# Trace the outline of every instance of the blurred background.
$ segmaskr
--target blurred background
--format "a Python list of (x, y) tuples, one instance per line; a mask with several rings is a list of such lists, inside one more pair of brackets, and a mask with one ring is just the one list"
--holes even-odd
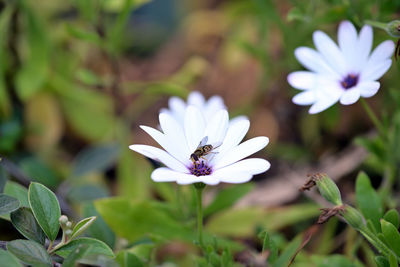
[[(232, 117), (241, 114), (250, 117), (251, 125), (247, 138), (263, 135), (271, 138), (268, 147), (256, 155), (269, 160), (273, 167), (267, 172), (254, 178), (257, 187), (251, 184), (239, 192), (243, 198), (234, 205), (258, 218), (260, 214), (270, 214), (268, 219), (244, 222), (230, 228), (223, 227), (226, 219), (235, 217), (209, 217), (206, 228), (219, 235), (237, 238), (250, 247), (258, 248), (254, 240), (256, 225), (262, 225), (273, 231), (283, 230), (283, 236), (289, 238), (310, 225), (318, 215), (318, 208), (307, 199), (322, 201), (311, 193), (304, 197), (297, 191), (309, 172), (322, 171), (339, 181), (346, 198), (351, 202), (355, 174), (362, 166), (374, 178), (374, 183), (379, 184), (382, 170), (381, 159), (374, 154), (369, 156), (360, 145), (373, 146), (379, 151), (379, 145), (355, 136), (374, 137), (373, 127), (359, 103), (349, 106), (336, 105), (318, 115), (308, 115), (308, 107), (295, 106), (290, 99), (298, 92), (289, 86), (286, 79), (288, 73), (302, 68), (294, 57), (294, 48), (301, 46), (312, 46), (312, 32), (318, 29), (327, 32), (335, 41), (337, 27), (341, 20), (351, 20), (359, 29), (366, 19), (388, 22), (399, 16), (400, 2), (388, 0), (360, 0), (356, 1), (334, 0), (305, 1), (245, 0), (70, 0), (66, 1), (46, 0), (2, 0), (0, 4), (0, 153), (0, 190), (14, 193), (24, 189), (31, 180), (43, 183), (54, 191), (61, 201), (63, 213), (77, 219), (84, 215), (100, 215), (93, 204), (96, 199), (112, 196), (125, 197), (134, 200), (154, 199), (167, 200), (173, 196), (174, 184), (156, 184), (149, 179), (154, 164), (128, 149), (129, 144), (153, 144), (152, 140), (140, 129), (139, 125), (157, 126), (159, 109), (166, 107), (169, 96), (186, 97), (190, 91), (197, 90), (206, 96), (219, 95), (223, 97)], [(398, 114), (400, 94), (396, 80), (399, 74), (398, 62), (394, 62), (389, 72), (382, 78), (380, 92), (368, 101), (389, 125), (389, 115)], [(117, 238), (135, 241), (115, 230), (107, 219), (99, 217), (95, 225), (100, 231), (90, 233), (115, 248), (122, 247)], [(1, 220), (0, 240), (8, 240), (18, 236), (9, 222)], [(374, 46), (390, 37), (382, 30), (374, 29)], [(210, 204), (216, 192), (227, 187), (222, 185), (207, 191), (205, 201)], [(339, 245), (331, 243), (329, 248), (318, 248), (318, 243), (313, 248), (328, 252), (335, 251)]]

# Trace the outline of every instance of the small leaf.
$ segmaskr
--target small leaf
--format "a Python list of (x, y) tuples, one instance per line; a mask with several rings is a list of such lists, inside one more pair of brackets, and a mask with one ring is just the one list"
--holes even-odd
[(22, 235), (31, 240), (33, 240), (43, 245), (45, 244), (45, 234), (40, 227), (37, 222), (30, 208), (22, 207), (15, 211), (10, 214), (11, 221), (13, 225)]
[(79, 153), (75, 160), (75, 165), (72, 174), (73, 177), (79, 177), (91, 172), (96, 171), (101, 171), (109, 167), (113, 163), (114, 163), (118, 156), (119, 152), (119, 147), (114, 144), (107, 144), (109, 145), (104, 145), (90, 148), (86, 149)]
[(399, 227), (399, 215), (397, 211), (398, 210), (392, 209), (385, 213), (384, 217), (383, 217), (385, 221), (389, 222), (394, 225), (397, 230)]
[(4, 194), (0, 194), (0, 214), (6, 214), (11, 212), (19, 208), (20, 204), (19, 200), (15, 198)]
[(29, 207), (28, 194), (28, 190), (24, 187), (16, 183), (11, 181), (7, 181), (7, 182), (4, 189), (4, 193), (10, 196), (17, 198), (20, 202), (21, 206), (25, 207)]
[(377, 256), (376, 258), (375, 256), (375, 261), (378, 267), (390, 267), (388, 260), (383, 256)]
[(130, 251), (123, 251), (119, 252), (116, 259), (117, 261), (120, 265), (120, 267), (129, 267), (131, 266), (140, 267), (144, 266), (143, 262), (139, 259), (139, 257), (134, 254), (129, 252)]
[(389, 257), (389, 261), (390, 267), (398, 267), (398, 264), (396, 256), (392, 254), (390, 254)]
[(92, 217), (86, 218), (78, 222), (75, 226), (72, 233), (71, 238), (72, 239), (76, 238), (78, 236), (84, 232), (96, 219), (98, 217), (94, 216)]
[(7, 249), (19, 259), (25, 263), (36, 266), (52, 266), (52, 262), (50, 257), (44, 247), (37, 243), (33, 241), (29, 240), (14, 240), (7, 243)]
[(75, 250), (72, 251), (69, 255), (64, 261), (62, 265), (62, 267), (74, 267), (77, 260), (83, 258), (90, 247), (89, 245), (85, 244), (81, 244), (77, 246)]
[(383, 219), (380, 220), (381, 224), (382, 232), (386, 241), (386, 242), (395, 253), (400, 257), (400, 235), (398, 231), (392, 224), (388, 222)]
[(379, 231), (380, 227), (379, 221), (383, 214), (383, 207), (382, 202), (380, 198), (372, 186), (369, 178), (364, 172), (360, 172), (357, 178), (356, 183), (356, 201), (359, 208), (367, 221), (369, 218), (372, 222), (376, 230)]
[(114, 257), (114, 253), (113, 252), (106, 244), (101, 241), (96, 239), (83, 237), (84, 238), (80, 238), (73, 240), (64, 246), (63, 246), (57, 250), (56, 249), (56, 254), (64, 258), (69, 256), (71, 252), (75, 251), (82, 244), (90, 246), (90, 247), (86, 253), (86, 255), (92, 255), (90, 254), (99, 255), (104, 255), (110, 257)]
[(34, 215), (37, 221), (50, 240), (55, 240), (57, 236), (59, 229), (60, 225), (58, 220), (61, 215), (60, 207), (57, 199), (54, 193), (44, 186), (38, 183), (31, 183), (29, 187), (28, 193), (28, 197), (31, 208)]
[(22, 265), (14, 255), (7, 251), (2, 249), (0, 249), (0, 264), (1, 262), (2, 266), (13, 267), (23, 267)]
[(264, 234), (262, 251), (269, 250), (268, 262), (272, 264), (277, 260), (278, 256), (278, 249), (275, 243), (271, 238), (269, 234), (265, 231), (264, 230)]

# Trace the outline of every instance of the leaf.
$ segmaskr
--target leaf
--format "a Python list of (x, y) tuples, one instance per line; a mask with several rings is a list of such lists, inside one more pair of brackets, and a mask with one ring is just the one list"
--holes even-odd
[(261, 234), (264, 234), (263, 240), (263, 244), (262, 251), (263, 253), (266, 249), (267, 250), (269, 251), (268, 262), (272, 264), (277, 260), (278, 256), (278, 248), (275, 243), (271, 238), (267, 231), (265, 231)]
[(399, 227), (399, 215), (396, 209), (390, 209), (390, 210), (386, 212), (383, 218), (385, 221), (389, 222), (394, 225), (394, 226), (397, 230)]
[(73, 168), (72, 175), (74, 177), (80, 177), (85, 175), (91, 172), (98, 171), (102, 171), (106, 169), (112, 165), (116, 161), (119, 154), (119, 147), (114, 144), (106, 144), (108, 145), (103, 145), (86, 149), (80, 152), (77, 156), (75, 160), (75, 164)]
[(77, 223), (74, 227), (71, 235), (71, 239), (73, 239), (80, 235), (81, 234), (95, 221), (97, 217), (96, 216), (92, 216), (94, 217), (91, 217), (83, 219)]
[(45, 234), (40, 227), (37, 222), (30, 208), (22, 207), (15, 211), (10, 214), (11, 221), (13, 225), (22, 235), (31, 240), (33, 240), (43, 245), (45, 244)]
[(20, 205), (24, 207), (29, 207), (28, 194), (28, 190), (24, 187), (12, 181), (7, 181), (7, 182), (4, 189), (4, 193), (8, 195), (16, 198), (20, 201)]
[(67, 195), (68, 200), (74, 203), (80, 203), (86, 201), (90, 201), (95, 200), (100, 198), (104, 198), (109, 196), (109, 193), (105, 187), (99, 185), (83, 184), (85, 185), (80, 185), (72, 186), (70, 190)]
[(75, 267), (75, 265), (76, 261), (84, 257), (86, 253), (90, 248), (90, 246), (86, 244), (81, 244), (77, 246), (75, 250), (72, 251), (64, 261), (62, 265), (62, 267)]
[(87, 232), (89, 236), (100, 240), (104, 242), (113, 249), (115, 242), (115, 235), (110, 228), (105, 222), (103, 218), (101, 216), (96, 210), (93, 204), (94, 203), (88, 203), (84, 205), (83, 210), (83, 216), (87, 217), (90, 216), (96, 216), (97, 218), (93, 223), (88, 229)]
[(130, 251), (123, 251), (119, 252), (116, 259), (117, 261), (120, 265), (120, 267), (132, 267), (130, 266), (140, 267), (145, 266), (143, 263), (139, 258), (139, 257), (134, 254), (129, 252)]
[(356, 182), (356, 201), (359, 208), (366, 220), (370, 219), (372, 222), (376, 230), (379, 231), (380, 227), (380, 219), (383, 215), (383, 207), (381, 199), (376, 192), (372, 186), (370, 182), (369, 177), (363, 172), (359, 172)]
[(205, 208), (204, 212), (204, 216), (215, 213), (219, 211), (230, 207), (231, 206), (239, 199), (254, 188), (254, 184), (250, 183), (244, 183), (246, 184), (234, 185), (222, 190), (219, 192), (211, 204)]
[(43, 184), (48, 187), (52, 188), (56, 188), (59, 182), (59, 180), (57, 176), (52, 169), (51, 169), (43, 162), (37, 158), (33, 157), (23, 158), (19, 163), (20, 168), (30, 177), (32, 177), (32, 181), (34, 181)]
[(9, 32), (10, 28), (9, 26), (10, 22), (14, 9), (14, 5), (6, 5), (2, 10), (0, 17), (0, 36), (3, 36), (0, 40), (0, 114), (7, 116), (10, 115), (11, 107), (11, 103), (5, 78), (5, 71), (7, 67), (7, 61), (8, 53), (10, 52), (7, 46), (8, 41), (9, 37)]
[(298, 247), (301, 245), (302, 239), (301, 235), (293, 239), (285, 248), (279, 257), (276, 261), (272, 266), (275, 267), (284, 267), (289, 266), (289, 264), (291, 260), (296, 254)]
[(37, 221), (50, 240), (52, 241), (56, 239), (60, 226), (58, 221), (61, 215), (60, 207), (57, 199), (54, 193), (44, 186), (38, 183), (32, 182), (29, 187), (28, 196), (29, 202), (33, 213)]
[(20, 204), (19, 200), (15, 198), (4, 194), (0, 194), (0, 214), (6, 214), (11, 212), (19, 208)]
[(7, 251), (2, 249), (0, 249), (0, 262), (3, 266), (12, 267), (23, 267), (22, 265), (14, 255)]
[(389, 261), (390, 267), (397, 267), (399, 266), (398, 263), (396, 256), (395, 256), (392, 254), (390, 254), (389, 257)]
[(37, 243), (33, 241), (29, 240), (14, 240), (7, 243), (7, 249), (19, 259), (25, 263), (36, 266), (52, 266), (52, 262), (50, 257), (44, 247)]
[(103, 242), (99, 240), (91, 238), (83, 237), (82, 238), (78, 238), (70, 242), (58, 249), (55, 253), (60, 256), (64, 258), (69, 256), (71, 252), (75, 251), (80, 245), (86, 245), (90, 247), (85, 254), (88, 255), (94, 254), (95, 255), (99, 254), (104, 255), (110, 257), (114, 257), (114, 254), (112, 250)]
[(375, 261), (378, 267), (390, 267), (388, 260), (383, 256), (377, 256), (376, 258), (375, 256)]
[(381, 225), (382, 233), (387, 243), (391, 249), (395, 252), (398, 257), (400, 257), (400, 235), (398, 231), (392, 224), (388, 222), (383, 219), (380, 220)]

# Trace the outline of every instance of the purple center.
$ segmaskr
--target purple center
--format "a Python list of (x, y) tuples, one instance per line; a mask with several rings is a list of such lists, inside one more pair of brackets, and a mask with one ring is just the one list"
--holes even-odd
[(197, 162), (192, 165), (189, 169), (191, 173), (192, 174), (196, 176), (203, 176), (210, 175), (212, 172), (212, 168), (207, 165), (204, 161), (200, 161), (202, 162)]
[(359, 75), (350, 74), (346, 76), (341, 82), (342, 87), (347, 90), (348, 89), (354, 87), (356, 85), (357, 85), (359, 77), (357, 76)]

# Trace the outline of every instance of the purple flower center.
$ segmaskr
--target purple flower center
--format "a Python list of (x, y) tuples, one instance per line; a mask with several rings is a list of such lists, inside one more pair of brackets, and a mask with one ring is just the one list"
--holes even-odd
[(341, 82), (342, 87), (347, 90), (348, 89), (354, 87), (358, 82), (359, 76), (354, 74), (350, 74), (346, 76)]
[(197, 162), (192, 165), (189, 169), (191, 173), (192, 174), (196, 176), (203, 176), (210, 175), (212, 172), (212, 168), (207, 165), (204, 161), (200, 161), (202, 162)]

